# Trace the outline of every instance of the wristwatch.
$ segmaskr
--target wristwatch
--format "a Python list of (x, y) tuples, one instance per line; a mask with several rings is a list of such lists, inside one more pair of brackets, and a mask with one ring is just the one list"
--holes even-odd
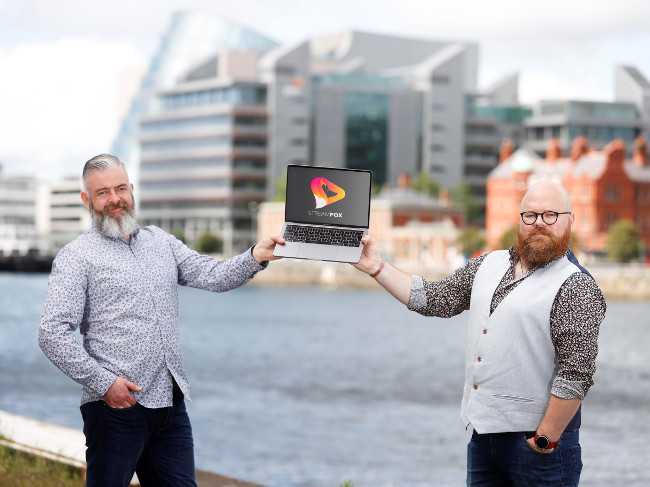
[(552, 449), (558, 446), (558, 442), (552, 442), (545, 436), (537, 434), (535, 434), (534, 438), (534, 442), (537, 447), (542, 450)]

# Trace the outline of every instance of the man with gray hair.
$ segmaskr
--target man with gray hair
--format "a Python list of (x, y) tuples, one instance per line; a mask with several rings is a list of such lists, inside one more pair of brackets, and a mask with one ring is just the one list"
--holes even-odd
[[(178, 284), (221, 293), (239, 287), (250, 280), (272, 260), (275, 243), (285, 243), (280, 236), (264, 237), (259, 243), (240, 255), (219, 261), (191, 250), (175, 237), (154, 226), (140, 228), (135, 219), (133, 189), (123, 163), (113, 155), (101, 154), (89, 160), (84, 167), (82, 200), (92, 215), (92, 228), (60, 250), (54, 261), (39, 329), (39, 344), (46, 356), (68, 376), (82, 385), (81, 410), (86, 438), (87, 486), (127, 486), (136, 471), (142, 486), (196, 486), (192, 430), (183, 399), (190, 398), (190, 390), (182, 359), (178, 326)], [(83, 336), (83, 347), (73, 336), (78, 328)]]
[(465, 364), (465, 382), (461, 407), (461, 418), (465, 427), (472, 426), (474, 431), (467, 452), (467, 486), (496, 487), (561, 487), (578, 485), (582, 466), (579, 433), (582, 401), (593, 383), (599, 326), (605, 317), (606, 303), (594, 279), (578, 262), (569, 247), (574, 219), (568, 194), (558, 183), (543, 181), (530, 187), (522, 201), (517, 241), (509, 250), (495, 251), (469, 260), (467, 264), (445, 279), (434, 282), (402, 272), (382, 259), (374, 240), (369, 234), (362, 239), (365, 246), (357, 268), (367, 273), (409, 309), (428, 316), (450, 317), (469, 310)]

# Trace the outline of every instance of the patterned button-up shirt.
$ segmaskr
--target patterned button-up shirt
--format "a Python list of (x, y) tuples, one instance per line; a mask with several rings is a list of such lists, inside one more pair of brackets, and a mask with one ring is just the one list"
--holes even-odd
[[(597, 339), (600, 325), (605, 316), (606, 304), (601, 291), (590, 274), (583, 270), (570, 276), (559, 289), (551, 309), (550, 318), (550, 334), (556, 350), (558, 365), (558, 372), (552, 386), (552, 394), (563, 399), (583, 398), (593, 383), (593, 375), (595, 371), (595, 361), (598, 350)], [(475, 275), (486, 254), (467, 261), (466, 265), (447, 278), (434, 283), (417, 276), (413, 276), (411, 293), (408, 308), (426, 316), (450, 317), (469, 309), (472, 288)], [(539, 268), (534, 268), (518, 278), (514, 278), (514, 266), (520, 259), (512, 247), (510, 253), (510, 266), (502, 278), (493, 296), (490, 310), (491, 314), (505, 297), (525, 279)], [(570, 250), (564, 254), (577, 265), (577, 261)]]
[[(173, 404), (173, 379), (177, 383), (186, 398), (190, 399), (189, 385), (182, 360), (178, 326), (178, 284), (218, 292), (226, 291), (243, 285), (264, 267), (255, 261), (250, 250), (227, 260), (219, 261), (191, 250), (179, 240), (154, 226), (143, 227), (127, 242), (123, 239), (103, 236), (94, 225), (88, 231), (63, 248), (56, 256), (49, 280), (49, 286), (39, 329), (39, 345), (50, 360), (68, 376), (83, 385), (81, 403), (100, 400), (119, 375), (142, 387), (142, 391), (132, 393), (137, 402), (148, 408), (168, 407)], [(73, 335), (78, 327), (83, 337), (83, 347)]]

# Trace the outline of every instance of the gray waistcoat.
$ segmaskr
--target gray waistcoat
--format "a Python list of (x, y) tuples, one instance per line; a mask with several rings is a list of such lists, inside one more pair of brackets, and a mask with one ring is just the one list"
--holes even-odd
[(521, 431), (535, 431), (544, 416), (550, 397), (552, 382), (557, 372), (556, 353), (550, 334), (550, 311), (559, 289), (570, 275), (581, 270), (564, 256), (546, 267), (536, 270), (507, 295), (490, 316), (490, 307), (493, 295), (510, 264), (508, 251), (495, 251), (486, 256), (477, 272), (472, 289), (467, 339), (464, 392), (461, 409), (461, 417), (466, 427), (471, 423), (478, 434)]

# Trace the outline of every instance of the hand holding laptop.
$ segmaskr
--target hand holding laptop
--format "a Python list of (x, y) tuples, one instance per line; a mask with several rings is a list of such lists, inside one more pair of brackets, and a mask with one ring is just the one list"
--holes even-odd
[(263, 238), (259, 243), (254, 246), (252, 253), (254, 259), (260, 264), (261, 264), (265, 261), (277, 260), (283, 257), (275, 256), (273, 254), (276, 244), (285, 244), (285, 239), (279, 235), (271, 235)]
[(363, 246), (363, 250), (358, 263), (352, 263), (352, 265), (363, 272), (372, 276), (374, 275), (378, 275), (377, 271), (381, 272), (384, 262), (379, 252), (378, 244), (370, 234), (364, 236), (361, 240)]

